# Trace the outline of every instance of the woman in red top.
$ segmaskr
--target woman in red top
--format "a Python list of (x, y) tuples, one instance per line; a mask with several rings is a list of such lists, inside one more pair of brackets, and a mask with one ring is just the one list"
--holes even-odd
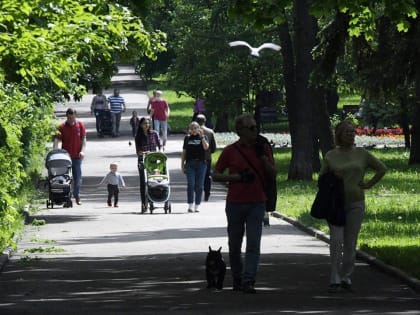
[(168, 120), (170, 113), (169, 106), (166, 100), (162, 98), (163, 92), (158, 90), (155, 92), (156, 96), (151, 102), (151, 109), (150, 114), (153, 118), (154, 128), (157, 132), (161, 134), (162, 144), (162, 150), (164, 151), (167, 139)]

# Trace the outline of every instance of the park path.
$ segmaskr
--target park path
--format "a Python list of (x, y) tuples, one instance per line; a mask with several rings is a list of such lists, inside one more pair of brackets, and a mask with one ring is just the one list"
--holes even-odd
[[(224, 214), (225, 187), (215, 184), (209, 202), (203, 203), (200, 213), (186, 213), (186, 179), (179, 169), (183, 135), (170, 135), (166, 149), (171, 178), (171, 192), (172, 214), (166, 214), (159, 208), (152, 214), (140, 214), (139, 187), (136, 160), (128, 123), (132, 109), (144, 116), (147, 100), (147, 94), (136, 85), (125, 86), (121, 84), (120, 90), (127, 103), (127, 110), (123, 117), (121, 138), (95, 138), (94, 119), (89, 110), (92, 95), (86, 95), (81, 103), (57, 105), (57, 117), (62, 118), (68, 105), (76, 107), (80, 118), (86, 123), (89, 134), (85, 160), (83, 166), (84, 182), (82, 190), (82, 205), (69, 208), (46, 209), (44, 204), (40, 204), (40, 211), (28, 219), (46, 220), (43, 226), (27, 225), (17, 251), (11, 257), (0, 275), (0, 314), (158, 314), (162, 313), (185, 314), (420, 314), (420, 297), (406, 285), (362, 262), (358, 262), (354, 279), (355, 293), (327, 294), (329, 268), (328, 248), (327, 244), (306, 234), (283, 220), (271, 217), (271, 226), (263, 231), (261, 263), (256, 286), (259, 292), (255, 295), (245, 295), (231, 290), (230, 274), (228, 269), (224, 291), (206, 290), (204, 262), (208, 246), (220, 247), (227, 262), (226, 220)], [(117, 161), (128, 186), (120, 192), (120, 208), (107, 208), (105, 187), (95, 186), (105, 174), (111, 161)], [(128, 69), (121, 69), (125, 80), (131, 75)]]

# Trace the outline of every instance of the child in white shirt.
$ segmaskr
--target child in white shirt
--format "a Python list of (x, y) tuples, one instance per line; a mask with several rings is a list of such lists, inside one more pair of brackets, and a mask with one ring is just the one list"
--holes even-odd
[(98, 185), (103, 185), (101, 184), (106, 183), (107, 184), (108, 196), (107, 202), (108, 206), (112, 207), (112, 197), (114, 197), (114, 207), (118, 207), (118, 203), (119, 187), (125, 187), (125, 183), (123, 178), (121, 174), (116, 171), (118, 171), (118, 167), (117, 163), (113, 162), (111, 163), (110, 164), (110, 172), (106, 174), (106, 175), (101, 181)]

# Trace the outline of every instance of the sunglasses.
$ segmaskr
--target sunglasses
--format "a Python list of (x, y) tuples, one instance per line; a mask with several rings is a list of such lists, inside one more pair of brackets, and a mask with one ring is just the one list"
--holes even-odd
[(257, 126), (256, 125), (252, 125), (250, 126), (243, 126), (242, 129), (246, 129), (251, 131), (255, 131), (257, 130)]

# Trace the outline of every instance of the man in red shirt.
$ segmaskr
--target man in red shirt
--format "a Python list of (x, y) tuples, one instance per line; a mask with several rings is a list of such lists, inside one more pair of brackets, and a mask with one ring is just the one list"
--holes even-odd
[[(254, 287), (259, 261), (263, 218), (266, 210), (266, 198), (264, 190), (265, 177), (275, 176), (274, 160), (271, 154), (269, 144), (257, 141), (258, 133), (256, 122), (252, 114), (242, 114), (236, 118), (235, 127), (239, 140), (232, 144), (225, 147), (216, 163), (213, 173), (213, 180), (229, 182), (226, 204), (226, 210), (230, 265), (233, 279), (233, 290), (248, 293), (257, 293)], [(246, 245), (245, 264), (242, 263), (241, 252), (242, 240), (246, 231)]]
[(66, 150), (70, 155), (72, 162), (73, 186), (73, 195), (78, 205), (81, 205), (80, 195), (80, 189), (82, 181), (82, 175), (81, 166), (84, 156), (84, 152), (86, 145), (86, 129), (83, 123), (76, 119), (76, 109), (68, 108), (66, 112), (66, 121), (60, 124), (57, 135), (55, 136), (53, 148), (58, 148), (58, 144), (61, 140), (62, 145), (62, 149)]

